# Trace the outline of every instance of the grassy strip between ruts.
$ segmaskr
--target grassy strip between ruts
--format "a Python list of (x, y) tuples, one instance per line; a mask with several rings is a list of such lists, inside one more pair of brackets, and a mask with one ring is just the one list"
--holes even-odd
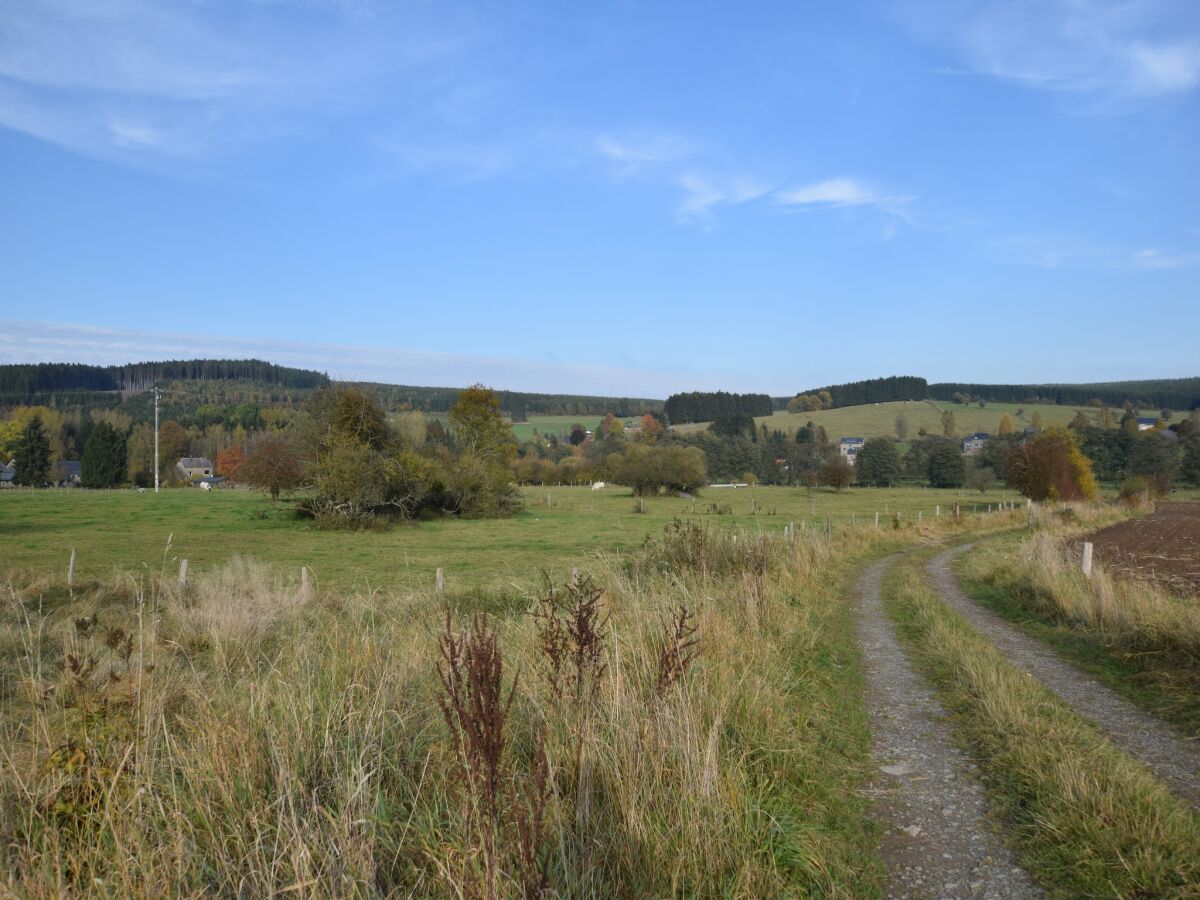
[(1112, 746), (1098, 731), (1027, 674), (1010, 664), (991, 643), (942, 603), (929, 588), (919, 567), (928, 554), (918, 554), (896, 565), (884, 581), (885, 602), (919, 666), (933, 681), (944, 704), (953, 713), (956, 730), (980, 760), (994, 805), (1011, 828), (1026, 867), (1047, 889), (1061, 896), (1120, 897), (1200, 897), (1200, 819), (1139, 764)]
[[(1196, 654), (1196, 621), (1200, 621), (1195, 602), (1170, 596), (1155, 586), (1118, 581), (1097, 567), (1090, 581), (1077, 573), (1078, 566), (1067, 563), (1053, 536), (1043, 535), (1036, 539), (1019, 532), (980, 542), (976, 549), (955, 559), (954, 568), (966, 593), (1041, 641), (1141, 707), (1175, 725), (1191, 736), (1200, 736), (1200, 658)], [(1140, 609), (1148, 611), (1141, 620), (1157, 619), (1158, 628), (1125, 629), (1108, 622), (1100, 613), (1106, 606), (1119, 609), (1123, 618), (1129, 619)], [(1102, 604), (1096, 598), (1109, 596), (1115, 601)], [(1069, 537), (1073, 532), (1064, 532), (1058, 537)]]

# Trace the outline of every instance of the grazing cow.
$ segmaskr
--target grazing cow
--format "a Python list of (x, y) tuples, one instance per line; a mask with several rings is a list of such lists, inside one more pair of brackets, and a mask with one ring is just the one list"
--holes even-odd
[(604, 489), (606, 486), (606, 482), (600, 481), (596, 481), (591, 486), (591, 491), (598, 491)]
[(201, 482), (200, 486), (202, 490), (207, 492), (212, 490), (212, 484), (208, 482)]

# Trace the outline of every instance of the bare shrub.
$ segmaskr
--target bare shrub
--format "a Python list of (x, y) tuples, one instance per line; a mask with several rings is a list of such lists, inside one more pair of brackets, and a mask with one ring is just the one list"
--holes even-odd
[(694, 620), (694, 613), (681, 603), (675, 610), (671, 618), (664, 623), (663, 630), (664, 634), (659, 653), (655, 689), (656, 695), (661, 698), (672, 686), (680, 682), (687, 672), (697, 654), (698, 640), (696, 636), (698, 628)]

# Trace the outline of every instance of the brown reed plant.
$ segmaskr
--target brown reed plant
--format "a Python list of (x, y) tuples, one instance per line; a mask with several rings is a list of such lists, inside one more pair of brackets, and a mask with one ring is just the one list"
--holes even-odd
[[(505, 698), (503, 683), (503, 659), (495, 631), (488, 626), (482, 616), (476, 616), (470, 629), (462, 633), (454, 633), (448, 611), (440, 644), (441, 658), (437, 668), (442, 688), (438, 701), (455, 746), (461, 784), (465, 789), (462, 799), (465, 832), (464, 889), (473, 896), (492, 898), (497, 896), (502, 868), (502, 849), (500, 839), (505, 748), (507, 739), (505, 728), (515, 696), (519, 675), (515, 677)], [(483, 867), (481, 880), (470, 871), (470, 856), (477, 855)]]
[(698, 627), (694, 620), (694, 614), (686, 605), (681, 603), (677, 607), (672, 617), (663, 623), (664, 634), (659, 654), (655, 688), (656, 696), (660, 698), (674, 685), (680, 682), (686, 674), (697, 654), (699, 641), (697, 637)]
[(605, 653), (609, 613), (602, 608), (603, 589), (588, 575), (576, 575), (560, 591), (552, 586), (542, 598), (535, 616), (538, 623), (537, 645), (547, 664), (547, 681), (556, 700), (561, 699), (567, 670), (569, 664), (574, 701), (584, 707), (590, 702), (607, 668)]

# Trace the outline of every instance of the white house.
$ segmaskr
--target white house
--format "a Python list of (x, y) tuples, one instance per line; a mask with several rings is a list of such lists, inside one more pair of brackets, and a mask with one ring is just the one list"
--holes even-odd
[(184, 457), (177, 462), (176, 469), (182, 480), (191, 482), (201, 478), (213, 476), (213, 463), (205, 457)]
[(839, 453), (852, 465), (854, 464), (858, 453), (862, 448), (865, 442), (863, 438), (859, 437), (841, 437), (839, 444)]
[(990, 434), (977, 432), (969, 435), (964, 438), (962, 444), (962, 450), (964, 454), (975, 455), (979, 453), (987, 442)]

